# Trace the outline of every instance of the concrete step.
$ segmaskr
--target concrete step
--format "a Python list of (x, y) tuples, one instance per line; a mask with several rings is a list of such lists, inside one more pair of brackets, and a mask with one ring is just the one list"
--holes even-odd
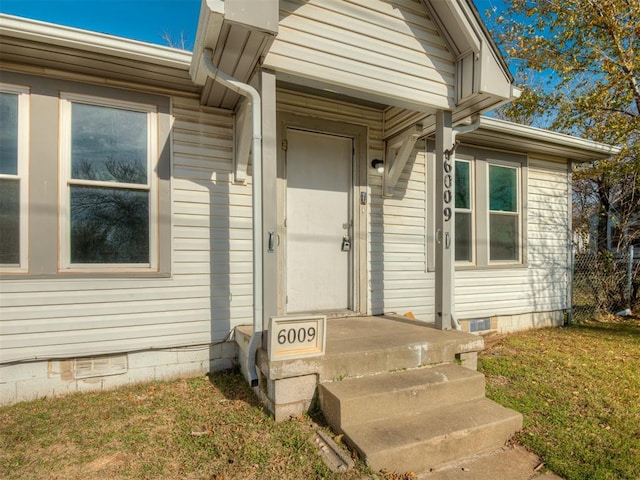
[(484, 397), (485, 381), (483, 375), (475, 371), (452, 364), (439, 365), (349, 379), (342, 381), (330, 382), (319, 385), (319, 396), (321, 408), (328, 423), (338, 433), (350, 425), (363, 423), (409, 412), (430, 411), (434, 406), (461, 402)]
[(485, 347), (482, 337), (456, 331), (440, 331), (428, 326), (407, 322), (388, 321), (384, 328), (372, 331), (361, 329), (357, 337), (345, 325), (332, 331), (331, 344), (327, 344), (327, 351), (322, 361), (320, 380), (322, 382), (413, 368), (455, 361), (458, 355), (474, 355)]
[(522, 415), (484, 398), (480, 398), (465, 402), (437, 407), (427, 411), (419, 410), (359, 424), (350, 425), (344, 428), (345, 441), (357, 450), (360, 455), (375, 472), (381, 469), (400, 472), (424, 472), (449, 462), (499, 448), (518, 430), (522, 427)]

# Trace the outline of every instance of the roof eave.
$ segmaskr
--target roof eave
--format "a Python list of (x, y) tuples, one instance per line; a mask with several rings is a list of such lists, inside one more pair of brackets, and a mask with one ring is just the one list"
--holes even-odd
[(114, 36), (95, 32), (28, 19), (0, 13), (0, 36), (19, 38), (54, 45), (129, 59), (136, 61), (182, 69), (188, 69), (191, 62), (192, 53), (187, 51)]
[(620, 153), (622, 148), (606, 144), (561, 133), (502, 120), (483, 116), (480, 122), (480, 129), (488, 130), (508, 136), (514, 139), (519, 138), (527, 139), (539, 144), (547, 146), (551, 144), (562, 149), (558, 153), (565, 157), (577, 162), (585, 162), (608, 158)]

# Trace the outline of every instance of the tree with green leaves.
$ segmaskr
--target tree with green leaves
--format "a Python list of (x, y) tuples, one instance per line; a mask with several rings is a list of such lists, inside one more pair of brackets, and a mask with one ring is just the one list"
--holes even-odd
[[(622, 147), (622, 152), (615, 157), (574, 168), (574, 225), (589, 232), (592, 218), (597, 218), (597, 251), (603, 253), (612, 250), (626, 251), (629, 245), (640, 242), (640, 0), (511, 0), (505, 10), (488, 12), (490, 25), (498, 39), (508, 62), (523, 90), (522, 98), (497, 112), (501, 117), (522, 123), (530, 124)], [(610, 224), (620, 233), (607, 243), (607, 231)]]

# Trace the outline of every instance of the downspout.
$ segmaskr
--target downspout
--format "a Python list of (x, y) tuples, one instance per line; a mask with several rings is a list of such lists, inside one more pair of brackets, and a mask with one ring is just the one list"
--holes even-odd
[(475, 114), (471, 116), (471, 124), (467, 125), (458, 125), (453, 128), (453, 139), (455, 145), (456, 136), (459, 134), (463, 134), (471, 132), (477, 130), (480, 126), (480, 114)]
[(258, 346), (261, 342), (261, 337), (263, 329), (263, 297), (262, 232), (262, 138), (261, 99), (257, 90), (249, 84), (244, 83), (220, 70), (212, 62), (213, 51), (205, 48), (202, 55), (203, 64), (207, 71), (208, 76), (214, 81), (245, 97), (251, 103), (252, 115), (252, 168), (253, 172), (252, 193), (252, 213), (253, 259), (253, 332), (248, 348), (246, 362), (250, 385), (254, 387), (258, 387), (258, 378), (255, 359)]
[[(456, 138), (458, 134), (465, 134), (474, 131), (480, 127), (480, 115), (476, 114), (471, 117), (471, 124), (467, 125), (458, 125), (452, 128), (452, 135), (453, 145), (450, 150), (451, 155), (455, 155), (455, 150), (458, 144)], [(452, 325), (455, 330), (461, 330), (461, 326), (456, 314), (455, 313), (455, 278), (451, 278), (454, 286), (452, 295), (453, 301), (451, 307), (451, 317)], [(454, 272), (455, 277), (455, 268), (453, 268)], [(453, 261), (455, 262), (455, 257)]]

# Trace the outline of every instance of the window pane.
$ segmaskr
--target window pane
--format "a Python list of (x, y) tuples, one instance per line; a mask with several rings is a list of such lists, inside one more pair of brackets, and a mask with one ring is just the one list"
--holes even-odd
[(20, 264), (20, 221), (19, 190), (20, 184), (18, 180), (8, 179), (0, 179), (0, 264)]
[(73, 103), (72, 108), (72, 178), (76, 179), (93, 180), (124, 183), (147, 184), (147, 113), (106, 107)]
[(471, 204), (470, 197), (470, 163), (468, 162), (456, 161), (455, 166), (455, 208), (462, 208), (469, 209)]
[(489, 170), (490, 211), (498, 211), (517, 212), (517, 169), (494, 165), (490, 165)]
[(71, 263), (149, 263), (149, 193), (145, 191), (90, 187), (79, 187), (71, 186)]
[(519, 258), (519, 248), (518, 239), (519, 237), (518, 224), (519, 217), (512, 215), (490, 214), (490, 260), (494, 261), (509, 260), (517, 261)]
[(472, 256), (471, 243), (472, 239), (471, 230), (471, 214), (469, 213), (456, 211), (455, 216), (455, 261), (472, 261)]
[(0, 93), (0, 174), (17, 175), (18, 161), (18, 95), (7, 93)]

